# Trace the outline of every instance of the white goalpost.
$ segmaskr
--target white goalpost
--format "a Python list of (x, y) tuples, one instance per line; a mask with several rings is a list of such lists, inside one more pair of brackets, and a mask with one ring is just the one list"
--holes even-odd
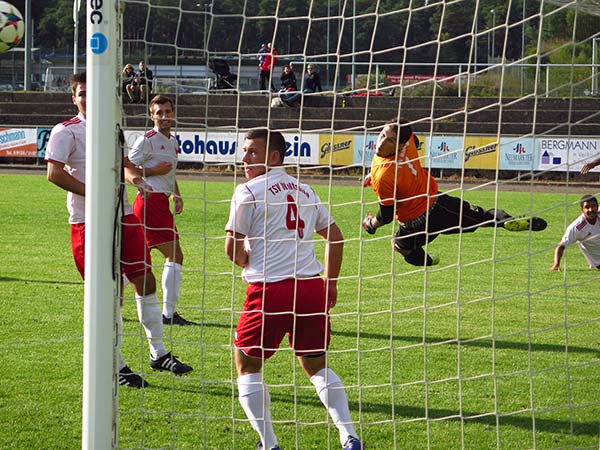
[[(338, 304), (330, 311), (332, 334), (327, 364), (338, 373), (346, 389), (354, 425), (365, 448), (597, 448), (600, 441), (600, 351), (600, 316), (593, 293), (600, 276), (589, 269), (575, 245), (565, 253), (560, 272), (548, 271), (566, 226), (578, 216), (581, 195), (599, 195), (597, 172), (580, 176), (582, 166), (600, 155), (599, 117), (597, 111), (597, 42), (600, 38), (600, 7), (594, 1), (482, 0), (347, 0), (257, 1), (120, 0), (115, 5), (97, 0), (87, 4), (87, 96), (86, 263), (82, 448), (255, 448), (258, 438), (239, 403), (232, 343), (247, 287), (223, 251), (230, 203), (235, 187), (246, 180), (240, 167), (246, 131), (264, 127), (282, 132), (287, 144), (286, 172), (313, 187), (344, 234), (344, 260), (338, 286)], [(180, 145), (178, 176), (185, 208), (174, 218), (185, 257), (178, 310), (197, 325), (164, 327), (166, 349), (191, 364), (195, 370), (184, 377), (150, 371), (146, 339), (135, 314), (130, 287), (123, 294), (124, 329), (119, 333), (115, 320), (121, 294), (113, 276), (113, 230), (121, 157), (116, 133), (123, 128), (127, 147), (154, 125), (147, 115), (149, 98), (133, 104), (124, 97), (121, 69), (142, 60), (154, 73), (154, 92), (172, 98), (177, 118), (173, 131)], [(385, 122), (406, 118), (419, 142), (417, 162), (439, 183), (439, 191), (487, 209), (505, 209), (514, 216), (541, 216), (549, 223), (545, 231), (512, 233), (498, 226), (440, 236), (424, 245), (425, 252), (440, 256), (439, 265), (413, 267), (393, 248), (397, 219), (369, 236), (360, 225), (367, 213), (377, 213), (380, 204), (371, 187), (361, 187), (374, 156), (378, 134)], [(281, 449), (340, 449), (337, 431), (284, 339), (278, 353), (264, 364), (263, 377), (270, 390), (272, 419)], [(129, 366), (150, 384), (140, 390), (117, 386), (115, 360), (117, 341)], [(288, 105), (289, 93), (270, 92), (271, 80), (278, 88), (284, 62), (291, 63), (300, 95)], [(259, 82), (262, 44), (272, 43), (278, 60), (262, 91)], [(320, 73), (322, 92), (304, 92), (309, 64)], [(152, 259), (160, 304), (163, 257), (153, 249)], [(323, 261), (324, 241), (315, 235), (316, 256)]]
[[(116, 69), (118, 51), (117, 36), (118, 16), (114, 4), (100, 0), (89, 2), (87, 8), (87, 48), (86, 169), (86, 207), (84, 321), (82, 449), (106, 449), (117, 445), (117, 412), (118, 395), (115, 371), (115, 349), (118, 332), (115, 319), (119, 303), (116, 279), (120, 279), (118, 265), (114, 258), (119, 246), (115, 234), (115, 210), (120, 175), (117, 132), (119, 126), (118, 93), (117, 87), (120, 83)], [(117, 241), (117, 248), (112, 248)]]

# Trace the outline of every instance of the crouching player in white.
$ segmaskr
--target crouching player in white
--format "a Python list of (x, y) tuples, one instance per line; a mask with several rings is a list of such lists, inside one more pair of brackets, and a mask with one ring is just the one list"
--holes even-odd
[(146, 226), (145, 234), (148, 247), (158, 249), (166, 259), (162, 274), (163, 304), (162, 319), (164, 324), (183, 325), (195, 324), (183, 318), (176, 310), (181, 286), (183, 255), (179, 242), (179, 237), (169, 205), (169, 197), (173, 197), (175, 214), (180, 214), (183, 210), (183, 202), (176, 179), (176, 169), (178, 157), (178, 142), (171, 132), (175, 115), (174, 106), (171, 99), (165, 96), (157, 95), (151, 101), (149, 105), (150, 116), (154, 123), (154, 128), (138, 138), (129, 152), (129, 160), (141, 169), (144, 180), (151, 189), (151, 192), (140, 191), (134, 202), (133, 211), (140, 222)]
[(560, 271), (560, 263), (566, 247), (575, 243), (578, 243), (581, 250), (588, 262), (591, 268), (600, 269), (600, 222), (598, 219), (598, 202), (595, 196), (585, 195), (580, 199), (580, 206), (582, 214), (568, 226), (561, 241), (555, 249), (554, 262), (550, 270), (556, 271)]
[[(71, 83), (72, 99), (79, 112), (77, 116), (55, 126), (51, 133), (46, 152), (47, 170), (47, 179), (67, 191), (67, 207), (70, 218), (72, 251), (76, 266), (82, 277), (84, 277), (85, 233), (85, 172), (86, 154), (85, 150), (86, 118), (86, 72), (73, 75)], [(144, 241), (141, 226), (133, 214), (126, 196), (123, 197), (124, 207), (122, 238), (122, 255), (121, 268), (135, 288), (138, 317), (147, 335), (151, 354), (151, 367), (156, 370), (171, 371), (176, 374), (183, 374), (192, 371), (191, 367), (181, 362), (166, 349), (163, 340), (163, 327), (155, 293), (155, 279), (151, 270), (150, 255)], [(129, 369), (119, 352), (119, 384), (137, 388), (147, 385), (146, 381)], [(122, 320), (119, 314), (119, 325), (122, 330)]]
[[(269, 393), (261, 374), (263, 362), (276, 352), (286, 333), (302, 367), (317, 391), (318, 395), (339, 431), (342, 449), (357, 450), (362, 448), (351, 420), (346, 393), (341, 380), (327, 365), (327, 351), (330, 340), (330, 327), (328, 310), (336, 304), (337, 290), (336, 284), (342, 262), (343, 242), (342, 233), (316, 195), (309, 186), (286, 174), (282, 166), (287, 145), (281, 133), (258, 128), (247, 133), (243, 147), (243, 162), (247, 182), (237, 187), (231, 203), (230, 215), (226, 228), (225, 251), (230, 260), (243, 268), (242, 277), (249, 284), (243, 310), (235, 332), (235, 360), (238, 376), (239, 400), (252, 426), (261, 437), (257, 449), (279, 449), (271, 418)], [(327, 241), (325, 270), (322, 278), (323, 265), (315, 258), (313, 238), (314, 230)]]

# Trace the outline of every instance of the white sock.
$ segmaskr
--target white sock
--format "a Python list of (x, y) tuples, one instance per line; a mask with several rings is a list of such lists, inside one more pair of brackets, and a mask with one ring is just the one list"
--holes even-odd
[(182, 277), (182, 266), (175, 262), (166, 261), (164, 265), (162, 277), (163, 299), (163, 310), (162, 314), (167, 318), (171, 318), (174, 314), (179, 296)]
[(253, 373), (238, 377), (237, 381), (238, 387), (239, 401), (247, 416), (253, 428), (258, 432), (264, 449), (268, 450), (278, 445), (277, 439), (274, 433), (270, 411), (270, 397), (268, 387), (264, 384), (261, 373)]
[(328, 368), (323, 368), (309, 379), (315, 387), (318, 395), (328, 412), (333, 422), (337, 427), (340, 434), (340, 440), (342, 447), (345, 443), (349, 436), (357, 437), (350, 415), (347, 397), (343, 384), (335, 372)]
[(163, 326), (161, 314), (157, 301), (156, 292), (145, 296), (135, 295), (138, 315), (138, 318), (144, 329), (148, 340), (151, 355), (153, 359), (157, 359), (167, 353), (166, 349), (163, 342)]

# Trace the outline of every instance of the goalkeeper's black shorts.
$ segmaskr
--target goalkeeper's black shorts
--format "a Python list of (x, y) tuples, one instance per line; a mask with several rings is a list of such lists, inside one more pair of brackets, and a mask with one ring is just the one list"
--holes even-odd
[(400, 226), (395, 238), (395, 246), (405, 250), (413, 250), (424, 246), (427, 242), (431, 242), (440, 234), (453, 234), (461, 232), (473, 232), (479, 227), (485, 224), (489, 225), (494, 219), (494, 215), (480, 206), (474, 205), (459, 198), (440, 193), (435, 204), (422, 216)]

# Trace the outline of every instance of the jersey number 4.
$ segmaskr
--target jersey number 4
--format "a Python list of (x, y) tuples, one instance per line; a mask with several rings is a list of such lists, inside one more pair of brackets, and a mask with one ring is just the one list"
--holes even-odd
[(298, 213), (298, 209), (296, 204), (292, 195), (288, 195), (287, 200), (288, 204), (286, 216), (286, 223), (287, 229), (292, 230), (297, 230), (298, 236), (302, 239), (304, 235), (304, 230), (305, 224), (303, 220), (299, 217)]

